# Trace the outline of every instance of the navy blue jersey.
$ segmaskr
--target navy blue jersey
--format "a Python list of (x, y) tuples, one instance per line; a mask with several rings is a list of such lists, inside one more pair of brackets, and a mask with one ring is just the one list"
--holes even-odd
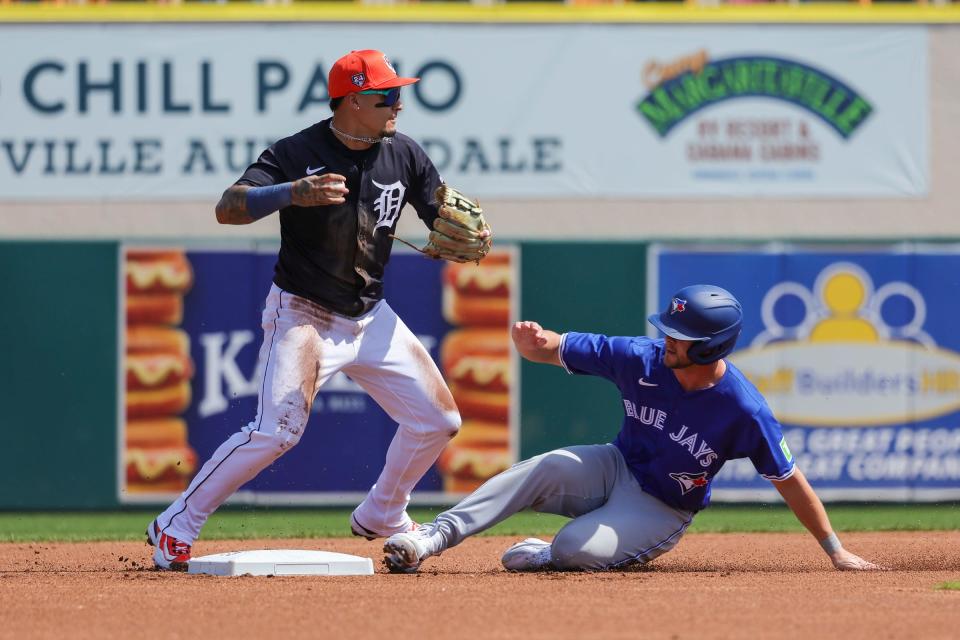
[(625, 416), (615, 443), (643, 489), (673, 507), (693, 511), (701, 510), (709, 504), (712, 480), (728, 459), (749, 458), (759, 473), (769, 480), (784, 480), (793, 474), (795, 466), (782, 434), (782, 430), (761, 394), (734, 365), (727, 361), (725, 373), (714, 387), (690, 392), (684, 390), (671, 369), (663, 364), (664, 341), (641, 337), (612, 337), (583, 333), (566, 333), (561, 338), (559, 355), (567, 372), (601, 376), (615, 383), (621, 392)]
[(421, 147), (400, 132), (365, 151), (351, 151), (330, 131), (328, 119), (273, 144), (245, 172), (236, 184), (263, 186), (295, 181), (308, 175), (339, 174), (344, 176), (349, 193), (344, 204), (312, 207), (288, 206), (280, 211), (281, 245), (273, 281), (281, 288), (311, 300), (342, 315), (357, 316), (367, 312), (383, 297), (383, 273), (390, 256), (393, 240), (389, 237), (394, 231), (402, 209), (408, 201), (429, 228), (437, 216), (438, 207), (434, 199), (435, 191), (442, 181), (435, 167)]

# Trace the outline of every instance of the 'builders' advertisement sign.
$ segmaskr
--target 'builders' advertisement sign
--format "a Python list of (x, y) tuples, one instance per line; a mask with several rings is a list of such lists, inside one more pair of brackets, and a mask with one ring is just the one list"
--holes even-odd
[[(960, 338), (956, 330), (960, 282), (943, 276), (960, 270), (960, 246), (887, 245), (847, 248), (790, 246), (760, 247), (660, 245), (651, 250), (651, 306), (692, 281), (714, 283), (734, 293), (744, 306), (743, 330), (730, 360), (758, 388), (783, 426), (786, 448), (823, 498), (846, 500), (947, 500), (960, 498)], [(772, 491), (747, 459), (728, 462), (718, 474), (713, 490), (718, 499), (746, 499)]]
[[(420, 77), (420, 82), (403, 90), (397, 129), (419, 141), (447, 181), (482, 197), (580, 198), (611, 197), (923, 197), (929, 189), (927, 32), (925, 26), (723, 25), (492, 25), (366, 24), (362, 40), (383, 49), (400, 75)], [(355, 31), (331, 24), (35, 25), (0, 25), (0, 108), (6, 125), (0, 128), (0, 199), (191, 199), (221, 192), (271, 143), (329, 116), (328, 72), (338, 57), (360, 46)]]

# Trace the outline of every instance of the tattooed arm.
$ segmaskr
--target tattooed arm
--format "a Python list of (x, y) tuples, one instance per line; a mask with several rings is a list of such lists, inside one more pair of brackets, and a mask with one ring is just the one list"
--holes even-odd
[(248, 224), (253, 222), (257, 219), (248, 214), (246, 202), (247, 192), (251, 187), (246, 185), (233, 185), (223, 192), (223, 194), (215, 209), (217, 221), (221, 224), (228, 224), (239, 225)]
[(325, 174), (321, 176), (309, 176), (290, 183), (260, 187), (252, 187), (245, 185), (233, 185), (225, 191), (216, 207), (217, 221), (222, 224), (248, 224), (291, 204), (298, 206), (321, 206), (344, 203), (348, 190), (345, 185), (345, 178), (338, 174)]

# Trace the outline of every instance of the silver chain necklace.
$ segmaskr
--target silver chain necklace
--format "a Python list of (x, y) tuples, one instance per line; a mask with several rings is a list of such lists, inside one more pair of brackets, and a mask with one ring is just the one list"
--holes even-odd
[(381, 142), (385, 138), (381, 137), (376, 138), (353, 136), (341, 131), (334, 126), (332, 120), (329, 125), (331, 130), (337, 135), (345, 139), (356, 142), (368, 144), (376, 144)]

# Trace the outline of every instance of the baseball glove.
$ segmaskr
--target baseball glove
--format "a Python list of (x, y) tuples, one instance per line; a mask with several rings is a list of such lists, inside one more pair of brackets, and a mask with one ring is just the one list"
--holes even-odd
[(470, 262), (478, 263), (489, 253), (492, 243), (491, 227), (485, 222), (480, 204), (471, 200), (455, 189), (446, 185), (442, 185), (436, 190), (435, 197), (440, 212), (433, 224), (433, 229), (429, 235), (428, 242), (423, 248), (419, 248), (400, 238), (393, 237), (430, 257), (461, 263)]

